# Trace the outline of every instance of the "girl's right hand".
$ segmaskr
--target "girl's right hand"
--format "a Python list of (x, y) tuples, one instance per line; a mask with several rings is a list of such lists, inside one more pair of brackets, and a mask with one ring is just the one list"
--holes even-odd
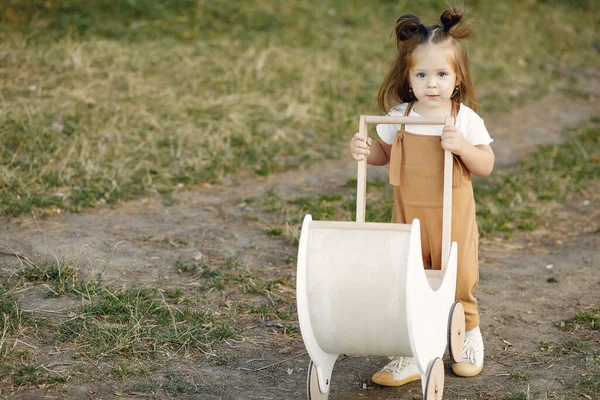
[(366, 155), (370, 154), (370, 147), (372, 143), (371, 139), (362, 135), (358, 133), (355, 133), (352, 138), (350, 142), (350, 152), (353, 158), (357, 161), (362, 161)]

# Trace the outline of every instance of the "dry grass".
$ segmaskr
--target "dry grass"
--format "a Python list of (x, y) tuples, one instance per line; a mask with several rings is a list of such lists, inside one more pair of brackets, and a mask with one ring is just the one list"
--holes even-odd
[[(263, 175), (282, 168), (293, 168), (308, 162), (340, 155), (360, 113), (375, 112), (374, 98), (381, 79), (392, 58), (393, 48), (387, 41), (395, 16), (406, 11), (419, 13), (426, 22), (434, 22), (445, 5), (435, 0), (408, 7), (408, 3), (308, 2), (293, 4), (262, 0), (251, 5), (212, 5), (203, 1), (165, 2), (162, 8), (142, 0), (134, 11), (116, 7), (98, 11), (113, 0), (69, 8), (65, 1), (31, 2), (10, 2), (0, 9), (0, 16), (9, 23), (0, 29), (0, 73), (2, 77), (0, 120), (0, 213), (15, 215), (35, 209), (65, 208), (75, 212), (100, 202), (113, 204), (120, 200), (155, 192), (168, 193), (179, 187), (222, 179), (226, 175), (248, 170)], [(522, 102), (568, 86), (551, 72), (552, 65), (585, 67), (597, 64), (598, 56), (593, 47), (596, 17), (593, 2), (579, 1), (579, 7), (568, 7), (550, 1), (538, 3), (494, 2), (483, 7), (469, 1), (479, 34), (469, 44), (472, 66), (484, 111), (505, 110)]]

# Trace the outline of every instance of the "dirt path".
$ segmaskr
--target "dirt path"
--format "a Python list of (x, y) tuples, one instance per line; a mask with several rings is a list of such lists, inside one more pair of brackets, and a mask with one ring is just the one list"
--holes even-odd
[[(192, 262), (202, 256), (204, 260), (218, 261), (233, 257), (242, 264), (294, 276), (294, 267), (285, 261), (298, 250), (282, 241), (268, 238), (263, 225), (244, 218), (249, 209), (241, 200), (275, 188), (282, 198), (326, 192), (331, 187), (337, 187), (355, 176), (355, 163), (347, 159), (323, 162), (310, 169), (291, 171), (264, 178), (234, 179), (223, 184), (175, 194), (176, 204), (164, 207), (159, 197), (128, 202), (115, 209), (98, 208), (79, 215), (57, 214), (42, 220), (27, 216), (3, 220), (0, 229), (0, 279), (19, 269), (19, 259), (8, 254), (15, 252), (39, 261), (69, 258), (80, 265), (84, 273), (103, 273), (103, 283), (117, 286), (133, 284), (186, 284), (185, 277), (174, 272), (175, 261)], [(556, 325), (587, 308), (600, 305), (599, 238), (595, 231), (599, 225), (600, 198), (595, 194), (585, 206), (580, 198), (567, 205), (561, 228), (554, 231), (515, 235), (511, 240), (486, 242), (481, 246), (481, 280), (477, 295), (481, 303), (482, 329), (486, 346), (486, 367), (481, 375), (472, 379), (457, 379), (446, 366), (446, 398), (504, 398), (509, 393), (529, 393), (530, 398), (583, 398), (571, 378), (584, 373), (587, 360), (565, 349), (564, 344), (582, 335), (597, 335), (594, 331), (569, 332)], [(198, 385), (201, 394), (187, 397), (202, 399), (305, 399), (305, 378), (308, 359), (299, 335), (283, 337), (275, 334), (272, 327), (258, 321), (253, 333), (240, 342), (229, 342), (229, 350), (237, 355), (232, 362), (218, 367), (199, 360), (180, 360), (171, 367), (184, 373)], [(539, 144), (561, 142), (566, 127), (587, 122), (598, 111), (598, 97), (561, 104), (556, 99), (548, 98), (515, 111), (511, 115), (486, 122), (496, 142), (497, 167), (513, 162)], [(334, 369), (332, 399), (410, 399), (421, 395), (420, 384), (414, 383), (402, 388), (384, 388), (370, 385), (369, 378), (385, 361), (380, 358), (353, 357), (340, 359)], [(30, 390), (15, 393), (9, 398), (43, 398), (54, 395), (75, 398), (117, 398), (113, 390), (103, 382), (79, 383), (70, 382), (59, 388)], [(22, 308), (43, 313), (49, 310), (66, 310), (74, 304), (66, 298), (48, 299), (41, 295), (39, 288), (19, 292)], [(369, 176), (385, 178), (386, 168), (369, 168)], [(168, 392), (144, 392), (143, 397), (169, 398)], [(139, 398), (142, 394), (124, 393), (119, 398)], [(600, 340), (595, 336), (596, 354), (600, 349)], [(266, 220), (273, 217), (266, 214), (259, 217)]]

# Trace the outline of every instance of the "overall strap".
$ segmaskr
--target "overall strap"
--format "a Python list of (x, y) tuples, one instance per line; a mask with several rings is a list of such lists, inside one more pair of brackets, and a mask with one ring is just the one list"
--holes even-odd
[(453, 101), (452, 104), (451, 116), (454, 118), (454, 123), (456, 126), (456, 119), (459, 112), (460, 106), (460, 104), (456, 102)]
[[(402, 124), (400, 130), (397, 131), (396, 136), (394, 140), (390, 154), (390, 158), (389, 179), (390, 184), (395, 186), (399, 186), (400, 182), (400, 170), (402, 162), (402, 143), (404, 136), (405, 124)], [(409, 116), (415, 102), (410, 102), (405, 111), (404, 116)]]
[[(412, 109), (414, 105), (414, 100), (407, 105), (404, 115), (405, 116), (409, 116)], [(400, 130), (405, 130), (405, 124), (402, 124)]]
[[(400, 182), (400, 172), (402, 161), (402, 143), (404, 138), (405, 124), (402, 124), (400, 130), (396, 134), (390, 154), (389, 181), (391, 185), (399, 186)], [(455, 121), (459, 110), (460, 104), (452, 101), (452, 107), (451, 114)], [(409, 116), (414, 106), (414, 101), (408, 104), (405, 111), (404, 116)]]

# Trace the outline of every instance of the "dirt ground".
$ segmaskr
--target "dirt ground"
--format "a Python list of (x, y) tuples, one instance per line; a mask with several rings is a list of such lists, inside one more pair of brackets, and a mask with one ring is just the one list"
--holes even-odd
[[(282, 197), (324, 193), (332, 186), (338, 187), (355, 175), (355, 163), (346, 159), (324, 162), (309, 169), (291, 171), (262, 178), (230, 178), (225, 183), (175, 193), (176, 204), (165, 206), (159, 197), (126, 202), (115, 209), (99, 207), (78, 215), (56, 214), (46, 219), (35, 219), (30, 215), (0, 220), (0, 280), (19, 267), (19, 261), (10, 252), (18, 252), (38, 261), (69, 256), (89, 271), (104, 273), (103, 282), (115, 286), (137, 283), (152, 285), (158, 282), (186, 285), (185, 276), (178, 275), (172, 267), (177, 259), (190, 263), (202, 253), (205, 260), (223, 260), (234, 256), (241, 264), (271, 270), (276, 274), (293, 276), (296, 268), (285, 261), (298, 250), (282, 240), (269, 237), (263, 227), (243, 217), (246, 211), (239, 199), (263, 195), (268, 189), (275, 189)], [(551, 229), (515, 235), (509, 239), (484, 241), (480, 248), (480, 283), (476, 295), (480, 302), (482, 331), (486, 348), (485, 368), (480, 376), (468, 379), (453, 376), (446, 358), (446, 379), (444, 394), (447, 399), (563, 399), (589, 398), (576, 383), (591, 372), (590, 363), (598, 362), (565, 350), (564, 343), (582, 339), (594, 346), (590, 353), (600, 354), (600, 338), (598, 331), (589, 329), (567, 330), (561, 328), (561, 322), (587, 309), (600, 306), (600, 238), (597, 233), (600, 223), (600, 197), (597, 186), (586, 195), (574, 196), (560, 211)], [(299, 335), (279, 336), (274, 325), (257, 320), (253, 327), (242, 335), (242, 340), (228, 341), (222, 345), (234, 358), (224, 365), (214, 365), (202, 359), (181, 359), (170, 367), (189, 377), (200, 389), (198, 394), (181, 397), (201, 399), (305, 399), (308, 358)], [(561, 104), (552, 96), (486, 122), (493, 136), (498, 168), (513, 162), (542, 143), (559, 143), (566, 127), (585, 123), (598, 112), (597, 85), (588, 89), (597, 96)], [(370, 376), (387, 361), (380, 357), (347, 357), (341, 356), (334, 367), (330, 399), (412, 399), (421, 397), (421, 385), (417, 381), (401, 388), (384, 388), (370, 383)], [(68, 398), (170, 398), (175, 396), (164, 391), (133, 392), (124, 390), (125, 382), (99, 379), (95, 382), (73, 382), (47, 388), (25, 388), (12, 392), (0, 389), (0, 397), (19, 399)], [(19, 292), (20, 307), (40, 313), (61, 312), (74, 305), (70, 299), (44, 297), (37, 288)], [(385, 177), (385, 168), (369, 168), (369, 177)], [(267, 220), (274, 217), (266, 214), (259, 216)]]

